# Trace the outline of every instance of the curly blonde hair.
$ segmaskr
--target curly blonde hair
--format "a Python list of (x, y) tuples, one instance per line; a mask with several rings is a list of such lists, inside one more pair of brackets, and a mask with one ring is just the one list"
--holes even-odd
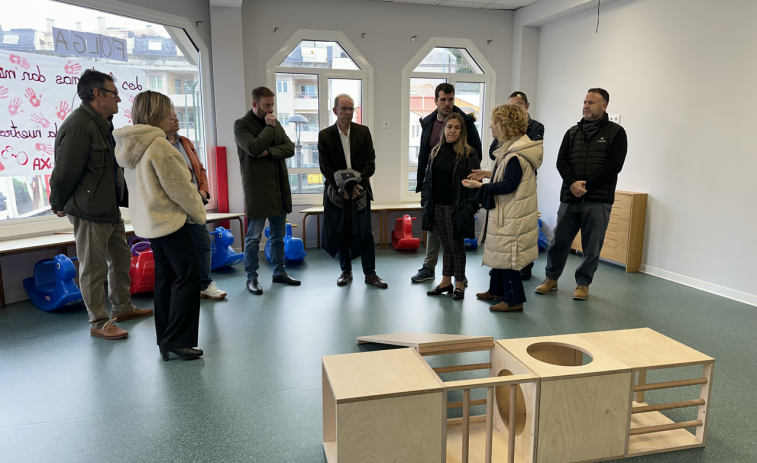
[(507, 104), (496, 107), (492, 112), (492, 123), (498, 126), (500, 134), (498, 139), (500, 146), (506, 141), (516, 137), (522, 136), (526, 133), (528, 126), (528, 113), (523, 106)]

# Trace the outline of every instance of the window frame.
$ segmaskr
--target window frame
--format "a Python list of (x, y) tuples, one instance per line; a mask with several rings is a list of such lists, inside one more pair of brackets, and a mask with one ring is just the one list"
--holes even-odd
[[(401, 135), (401, 171), (400, 194), (401, 202), (411, 202), (416, 203), (420, 201), (420, 194), (409, 190), (409, 174), (417, 172), (417, 167), (409, 167), (410, 149), (409, 143), (411, 138), (410, 117), (410, 87), (411, 78), (446, 79), (447, 83), (454, 85), (458, 82), (485, 83), (484, 107), (487, 114), (481, 113), (482, 134), (481, 132), (482, 150), (487, 152), (482, 154), (482, 169), (489, 166), (488, 148), (492, 139), (491, 134), (488, 129), (490, 113), (494, 106), (496, 90), (496, 72), (473, 42), (468, 39), (437, 37), (432, 37), (415, 55), (402, 70)], [(431, 51), (436, 47), (445, 48), (464, 48), (484, 72), (484, 74), (415, 72), (415, 70)]]
[[(217, 136), (213, 121), (215, 121), (215, 111), (212, 102), (213, 81), (211, 71), (210, 50), (197, 32), (193, 21), (188, 18), (114, 0), (65, 0), (65, 3), (117, 15), (125, 16), (183, 30), (186, 35), (185, 45), (189, 44), (198, 50), (198, 62), (200, 85), (200, 103), (203, 108), (204, 129), (207, 150), (206, 155), (206, 168), (211, 191), (211, 200), (205, 209), (212, 210), (217, 209), (217, 182), (215, 172), (215, 153), (212, 148), (216, 146)], [(0, 221), (0, 239), (10, 239), (15, 237), (47, 234), (52, 231), (71, 228), (67, 218), (60, 218), (54, 215), (40, 217), (20, 218)], [(122, 208), (122, 217), (125, 222), (130, 222), (128, 209)]]
[[(276, 73), (318, 75), (318, 93), (319, 126), (321, 130), (329, 126), (329, 114), (332, 108), (332, 103), (328, 101), (328, 79), (361, 79), (362, 85), (361, 105), (363, 109), (362, 114), (362, 125), (367, 126), (373, 134), (373, 84), (372, 80), (373, 68), (343, 32), (333, 31), (307, 30), (303, 29), (296, 32), (268, 61), (266, 67), (267, 76), (266, 80), (268, 88), (276, 88)], [(337, 42), (360, 69), (356, 70), (334, 69), (303, 67), (286, 67), (280, 65), (289, 55), (294, 48), (302, 41)], [(322, 201), (322, 194), (292, 194), (293, 205), (320, 205)], [(321, 173), (318, 168), (288, 168), (289, 175), (295, 175)], [(296, 93), (296, 89), (292, 86), (289, 90)]]

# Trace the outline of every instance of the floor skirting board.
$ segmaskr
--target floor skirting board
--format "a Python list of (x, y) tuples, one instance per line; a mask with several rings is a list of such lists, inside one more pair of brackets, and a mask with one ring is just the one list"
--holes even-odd
[(679, 274), (643, 264), (640, 267), (640, 272), (668, 280), (704, 291), (754, 306), (757, 306), (757, 295), (747, 293)]

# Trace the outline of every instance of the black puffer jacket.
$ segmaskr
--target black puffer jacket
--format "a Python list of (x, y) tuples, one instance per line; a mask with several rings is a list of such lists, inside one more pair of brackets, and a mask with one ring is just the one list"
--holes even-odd
[[(586, 139), (583, 132), (583, 119), (575, 126), (568, 130), (565, 135), (558, 154), (557, 167), (563, 180), (560, 196), (561, 202), (570, 203), (582, 201), (597, 202), (613, 204), (614, 200), (618, 174), (621, 170), (625, 160), (627, 149), (627, 136), (625, 130), (619, 125), (610, 121), (606, 113), (600, 121), (599, 126), (590, 139)], [(569, 187), (577, 181), (586, 181), (586, 194), (580, 197), (574, 196)]]
[[(438, 110), (436, 110), (419, 121), (422, 130), (419, 150), (417, 174), (416, 192), (422, 192), (424, 183), (425, 175), (431, 151), (438, 141), (431, 141), (430, 139), (434, 122), (437, 118)], [(480, 164), (482, 157), (482, 145), (480, 137), (475, 125), (475, 117), (471, 114), (467, 114), (456, 106), (453, 106), (453, 111), (464, 116), (467, 135), (467, 142), (475, 151)]]
[[(471, 239), (475, 238), (475, 226), (474, 217), (479, 209), (479, 204), (475, 197), (476, 189), (465, 188), (462, 184), (462, 180), (468, 177), (474, 169), (480, 169), (479, 153), (472, 151), (464, 161), (460, 156), (455, 160), (452, 185), (453, 190), (453, 199), (452, 208), (454, 223), (454, 230), (453, 239), (467, 238)], [(433, 170), (434, 158), (431, 158), (426, 169), (426, 179), (421, 194), (422, 216), (422, 229), (428, 231), (434, 231), (433, 214), (434, 209), (433, 190)]]

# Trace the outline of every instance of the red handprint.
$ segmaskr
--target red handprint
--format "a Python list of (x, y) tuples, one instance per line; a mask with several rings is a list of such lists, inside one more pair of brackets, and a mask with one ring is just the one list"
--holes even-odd
[(12, 53), (9, 57), (11, 63), (16, 64), (20, 66), (25, 69), (29, 69), (30, 65), (26, 59)]
[(54, 155), (54, 151), (53, 146), (42, 143), (36, 143), (35, 147), (37, 151), (40, 151), (45, 153), (49, 155)]
[(40, 125), (44, 128), (48, 128), (50, 126), (50, 122), (45, 118), (41, 112), (37, 114), (32, 115), (31, 120), (35, 123)]
[(130, 109), (128, 109), (124, 111), (124, 116), (128, 119), (128, 123), (132, 123), (132, 114)]
[(17, 97), (12, 99), (8, 108), (9, 112), (12, 116), (15, 116), (18, 112), (18, 110), (21, 104), (21, 99)]
[(57, 111), (56, 115), (60, 120), (64, 120), (68, 114), (68, 113), (72, 112), (67, 102), (63, 101), (61, 101), (60, 106), (55, 109), (59, 111)]
[(8, 89), (2, 86), (0, 86), (0, 99), (3, 99), (8, 98)]
[(134, 95), (130, 95), (129, 98), (129, 102), (133, 104), (135, 97)]
[(66, 74), (77, 74), (81, 71), (81, 67), (80, 64), (76, 63), (75, 62), (72, 66), (70, 61), (65, 65), (64, 66), (64, 70)]
[(26, 92), (26, 96), (29, 100), (30, 104), (35, 108), (40, 106), (41, 102), (41, 94), (38, 98), (35, 92), (32, 88), (27, 88)]

